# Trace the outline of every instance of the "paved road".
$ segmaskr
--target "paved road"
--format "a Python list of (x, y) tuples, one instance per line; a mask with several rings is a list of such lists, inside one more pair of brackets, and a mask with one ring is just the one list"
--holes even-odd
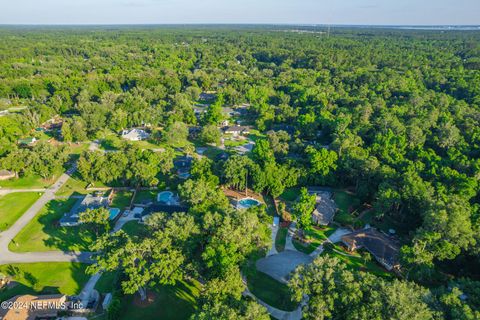
[[(0, 234), (0, 264), (15, 263), (44, 262), (68, 262), (72, 261), (83, 262), (89, 262), (90, 253), (60, 252), (62, 251), (40, 252), (16, 253), (9, 251), (8, 246), (11, 241), (38, 213), (47, 203), (55, 198), (55, 193), (66, 183), (70, 176), (64, 172), (54, 184), (44, 191), (44, 193), (9, 229), (1, 233)], [(70, 175), (75, 170), (73, 168), (67, 171)]]
[(269, 256), (277, 254), (278, 252), (276, 249), (275, 243), (277, 234), (279, 229), (280, 218), (277, 216), (275, 216), (271, 227), (271, 231), (272, 245), (268, 253), (267, 252), (267, 256)]
[(294, 235), (295, 235), (296, 229), (296, 224), (294, 221), (290, 226), (288, 230), (288, 232), (286, 238), (285, 250), (288, 250), (297, 251), (293, 244), (292, 240)]

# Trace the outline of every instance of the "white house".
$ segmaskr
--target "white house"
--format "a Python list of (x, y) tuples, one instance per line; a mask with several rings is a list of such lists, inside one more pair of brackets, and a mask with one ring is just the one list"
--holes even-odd
[(150, 134), (148, 134), (145, 130), (141, 129), (133, 128), (134, 129), (126, 130), (122, 130), (121, 135), (122, 138), (131, 141), (139, 141), (144, 140), (149, 138)]

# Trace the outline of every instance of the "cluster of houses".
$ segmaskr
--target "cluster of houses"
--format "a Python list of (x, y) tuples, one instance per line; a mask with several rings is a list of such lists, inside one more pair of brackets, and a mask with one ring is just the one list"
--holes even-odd
[[(390, 271), (399, 268), (399, 257), (400, 245), (397, 239), (378, 230), (367, 225), (365, 228), (348, 233), (341, 237), (341, 241), (348, 251), (353, 252), (360, 249), (365, 249), (386, 269)], [(332, 192), (327, 189), (321, 188), (310, 188), (308, 193), (316, 195), (316, 206), (312, 214), (312, 219), (315, 224), (324, 226), (328, 225), (333, 221), (337, 208), (333, 198)]]

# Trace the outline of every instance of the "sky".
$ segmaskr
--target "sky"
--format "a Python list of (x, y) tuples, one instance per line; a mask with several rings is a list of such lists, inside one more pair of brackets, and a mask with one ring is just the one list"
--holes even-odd
[(179, 24), (220, 23), (237, 24), (241, 23), (290, 24), (337, 24), (382, 25), (480, 25), (480, 0), (0, 0), (0, 24)]

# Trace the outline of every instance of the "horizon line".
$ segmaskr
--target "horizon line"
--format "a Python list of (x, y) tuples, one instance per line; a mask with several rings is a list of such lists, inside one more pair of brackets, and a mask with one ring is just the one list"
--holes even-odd
[(220, 26), (259, 26), (257, 25), (266, 26), (292, 26), (315, 27), (321, 26), (358, 27), (480, 27), (480, 24), (375, 24), (377, 23), (369, 24), (359, 24), (337, 23), (297, 23), (283, 22), (279, 23), (253, 22), (226, 23), (218, 22), (193, 23), (187, 22), (185, 23), (180, 22), (176, 23), (5, 23), (0, 23), (0, 26)]

